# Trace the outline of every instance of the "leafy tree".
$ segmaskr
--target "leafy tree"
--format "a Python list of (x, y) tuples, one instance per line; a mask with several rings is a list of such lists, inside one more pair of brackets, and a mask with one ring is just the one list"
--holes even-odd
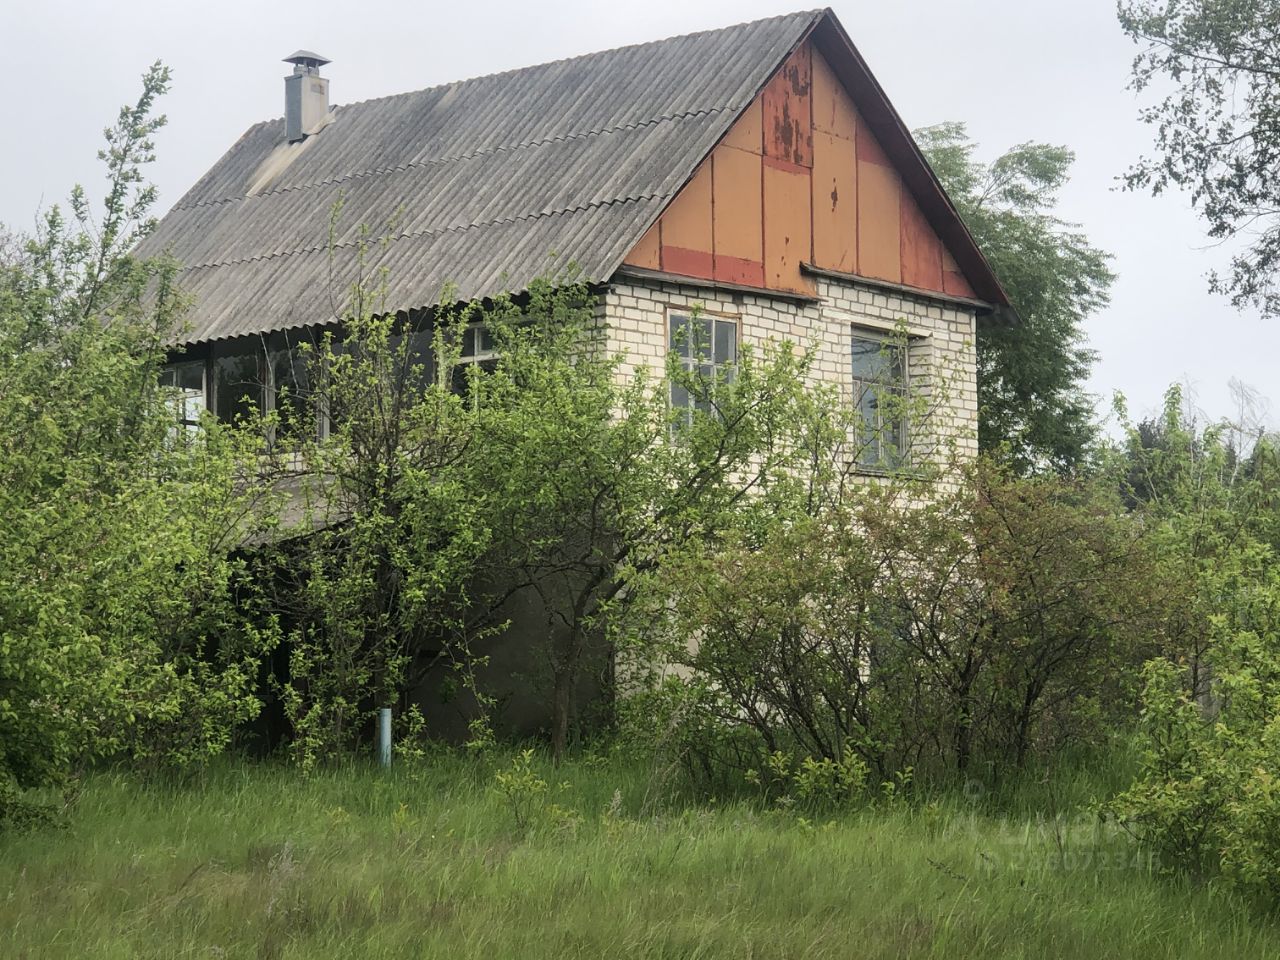
[[(584, 679), (593, 674), (608, 697), (623, 613), (671, 548), (693, 537), (710, 537), (764, 500), (755, 496), (781, 460), (802, 455), (781, 443), (802, 399), (806, 361), (786, 345), (760, 358), (745, 350), (732, 379), (708, 382), (673, 359), (667, 374), (704, 402), (689, 421), (668, 406), (665, 378), (622, 376), (621, 359), (602, 348), (592, 291), (561, 276), (534, 282), (524, 295), (442, 307), (421, 316), (397, 318), (371, 301), (368, 315), (353, 318), (314, 349), (311, 403), (335, 414), (330, 437), (299, 444), (314, 511), (304, 522), (304, 536), (281, 550), (297, 581), (284, 593), (288, 619), (297, 625), (285, 698), (301, 755), (310, 760), (349, 746), (365, 732), (374, 707), (395, 704), (410, 714), (425, 675), (444, 664), (454, 667), (477, 709), (473, 734), (484, 738), (496, 691), (481, 676), (495, 644), (517, 638), (527, 646), (527, 690), (540, 691), (554, 755), (566, 750)], [(465, 362), (461, 347), (479, 335), (493, 348), (486, 365)]]
[[(473, 488), (489, 491), (489, 518), (496, 531), (489, 577), (504, 584), (504, 597), (520, 590), (532, 592), (544, 623), (543, 678), (549, 681), (552, 754), (561, 758), (566, 747), (577, 687), (589, 667), (597, 670), (607, 692), (612, 693), (615, 650), (630, 605), (644, 592), (644, 582), (689, 540), (712, 542), (771, 503), (771, 479), (804, 453), (788, 444), (804, 411), (808, 358), (786, 342), (757, 353), (744, 346), (731, 378), (685, 369), (672, 354), (660, 379), (643, 373), (627, 380), (621, 373), (622, 356), (608, 354), (592, 336), (598, 330), (585, 290), (569, 288), (572, 304), (534, 314), (550, 322), (492, 326), (502, 359), (481, 387)], [(667, 382), (680, 384), (696, 402), (692, 413), (667, 403)], [(531, 306), (564, 297), (565, 292), (533, 288)]]
[[(1150, 578), (1140, 528), (1123, 517), (1102, 491), (1052, 477), (1014, 480), (985, 462), (966, 474), (964, 488), (924, 497), (911, 481), (848, 492), (839, 504), (803, 521), (773, 524), (755, 538), (692, 551), (669, 605), (680, 622), (672, 657), (692, 668), (693, 727), (712, 731), (698, 750), (730, 732), (734, 750), (754, 766), (775, 750), (839, 763), (852, 750), (883, 778), (906, 766), (967, 770), (981, 762), (996, 768), (1023, 765), (1033, 756), (1102, 732), (1097, 718), (1126, 708), (1134, 695), (1115, 665), (1136, 662), (1134, 642), (1150, 619), (1143, 603)], [(696, 647), (680, 648), (679, 636), (694, 630), (701, 639)]]
[(100, 219), (94, 220), (84, 190), (72, 192), (70, 220), (56, 206), (45, 215), (42, 230), (0, 268), (0, 542), (0, 766), (0, 822), (18, 816), (26, 788), (58, 785), (76, 765), (95, 757), (124, 755), (154, 763), (196, 763), (227, 745), (235, 725), (255, 713), (254, 679), (259, 655), (271, 642), (270, 634), (247, 625), (239, 610), (253, 604), (252, 589), (231, 551), (255, 530), (259, 491), (248, 479), (254, 455), (237, 437), (214, 430), (206, 442), (190, 442), (175, 421), (170, 393), (160, 385), (160, 369), (180, 312), (168, 263), (135, 261), (126, 252), (148, 228), (152, 189), (142, 184), (141, 167), (152, 158), (151, 135), (164, 121), (152, 115), (154, 100), (167, 89), (168, 71), (157, 64), (144, 77), (142, 95), (107, 132), (108, 190)]
[(1141, 48), (1132, 65), (1132, 85), (1137, 92), (1158, 91), (1158, 101), (1142, 110), (1140, 117), (1154, 128), (1156, 156), (1140, 160), (1125, 176), (1127, 187), (1160, 193), (1172, 186), (1185, 191), (1207, 222), (1212, 238), (1247, 238), (1248, 248), (1233, 257), (1228, 276), (1210, 275), (1211, 290), (1229, 295), (1236, 306), (1253, 303), (1270, 315), (1280, 314), (1280, 291), (1274, 282), (1280, 262), (1280, 165), (1280, 117), (1276, 106), (1280, 99), (1280, 6), (1273, 0), (1122, 0), (1118, 7), (1121, 27)]
[(1276, 778), (1280, 762), (1280, 666), (1274, 644), (1280, 625), (1280, 587), (1272, 539), (1280, 506), (1276, 451), (1265, 438), (1259, 439), (1245, 460), (1234, 454), (1221, 424), (1198, 428), (1183, 412), (1179, 390), (1172, 389), (1152, 444), (1131, 440), (1129, 472), (1165, 589), (1157, 604), (1160, 643), (1143, 673), (1139, 774), (1130, 788), (1108, 807), (1133, 835), (1160, 855), (1169, 867), (1193, 874), (1217, 874), (1273, 906), (1280, 895), (1280, 864), (1275, 855), (1280, 818)]
[(1096, 355), (1087, 347), (1081, 324), (1107, 303), (1113, 278), (1107, 254), (1091, 245), (1078, 226), (1061, 220), (1054, 212), (1059, 190), (1066, 184), (1074, 155), (1064, 147), (1035, 143), (1020, 144), (988, 164), (980, 161), (962, 123), (947, 123), (915, 132), (919, 142), (1011, 298), (1021, 321), (1016, 324), (986, 323), (978, 327), (979, 448), (992, 454), (999, 449), (1019, 473), (1046, 469), (1067, 470), (1082, 463), (1096, 433), (1092, 402), (1083, 385)]

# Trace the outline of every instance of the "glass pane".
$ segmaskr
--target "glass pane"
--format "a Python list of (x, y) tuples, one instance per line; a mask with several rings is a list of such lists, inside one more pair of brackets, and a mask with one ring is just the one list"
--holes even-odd
[(221, 421), (231, 423), (255, 409), (261, 410), (263, 403), (263, 389), (256, 351), (219, 357), (213, 363), (215, 382), (216, 404), (215, 413)]
[(696, 356), (701, 359), (705, 358), (710, 359), (712, 355), (713, 343), (713, 320), (708, 317), (699, 317), (694, 325), (696, 340)]
[(168, 366), (161, 371), (161, 386), (177, 391), (172, 401), (172, 407), (175, 419), (193, 429), (197, 427), (205, 407), (204, 372), (204, 361), (190, 361)]
[(736, 324), (731, 321), (717, 320), (715, 326), (714, 361), (719, 364), (736, 364)]
[(202, 416), (206, 408), (206, 402), (203, 390), (185, 392), (182, 398), (182, 404), (180, 414), (180, 418), (183, 423), (194, 428), (198, 427)]
[(421, 390), (435, 381), (435, 359), (433, 353), (432, 333), (425, 330), (417, 330), (404, 335), (392, 336), (391, 341), (395, 362), (401, 367), (403, 387)]
[(461, 356), (466, 357), (471, 357), (475, 355), (476, 336), (476, 332), (475, 328), (468, 328), (462, 331), (462, 339)]
[(879, 340), (854, 336), (852, 343), (852, 365), (854, 378), (866, 382), (884, 382), (889, 371), (889, 364), (883, 350), (884, 344)]
[(879, 424), (878, 399), (874, 390), (862, 384), (859, 389), (857, 408), (860, 422), (859, 451), (859, 462), (863, 464), (878, 464), (881, 456), (878, 442)]
[(690, 397), (688, 392), (684, 386), (676, 383), (671, 383), (671, 406), (674, 408), (688, 408), (690, 405)]
[(315, 426), (310, 404), (310, 355), (305, 355), (295, 347), (273, 355), (273, 375), (276, 392), (275, 406), (279, 414), (282, 427), (286, 432), (305, 435), (313, 431)]
[(169, 368), (174, 376), (173, 385), (185, 391), (198, 392), (203, 393), (204, 385), (204, 361), (191, 361), (177, 364)]
[(905, 422), (901, 418), (895, 417), (885, 423), (881, 439), (883, 447), (882, 459), (889, 465), (899, 465), (905, 462), (906, 444)]
[(453, 366), (451, 373), (451, 389), (453, 393), (460, 395), (465, 395), (468, 391), (468, 374), (471, 364), (459, 363)]
[(905, 386), (906, 377), (905, 364), (905, 351), (900, 345), (889, 345), (885, 347), (887, 369), (887, 378), (895, 386), (900, 387)]
[(677, 315), (671, 315), (669, 319), (670, 335), (670, 349), (682, 357), (689, 358), (691, 345), (689, 341), (690, 335), (688, 318)]
[(484, 353), (492, 352), (494, 349), (494, 343), (492, 333), (484, 326), (476, 328), (476, 333), (479, 342), (478, 347), (479, 352)]

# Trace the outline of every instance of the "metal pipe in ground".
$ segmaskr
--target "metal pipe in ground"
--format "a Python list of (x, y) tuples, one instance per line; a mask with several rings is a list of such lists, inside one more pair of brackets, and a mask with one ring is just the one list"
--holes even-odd
[(390, 768), (391, 762), (392, 726), (391, 722), (392, 714), (391, 708), (385, 707), (379, 709), (378, 738), (378, 753), (379, 765), (384, 768)]

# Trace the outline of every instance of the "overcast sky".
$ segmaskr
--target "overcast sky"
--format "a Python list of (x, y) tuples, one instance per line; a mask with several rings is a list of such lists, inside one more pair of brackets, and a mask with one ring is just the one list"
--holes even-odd
[[(310, 0), (306, 3), (61, 0), (27, 3), (5, 0), (0, 5), (0, 112), (6, 134), (0, 154), (0, 222), (29, 230), (40, 207), (63, 199), (73, 182), (97, 187), (100, 132), (122, 103), (135, 99), (144, 67), (158, 58), (174, 68), (173, 90), (161, 105), (170, 122), (160, 135), (152, 178), (160, 190), (160, 211), (173, 204), (253, 122), (283, 114), (283, 57), (301, 46), (330, 58), (331, 100), (340, 104), (804, 8), (786, 0), (649, 0), (635, 5), (597, 0), (472, 0), (450, 3), (397, 0)], [(1101, 356), (1090, 385), (1107, 409), (1112, 391), (1124, 391), (1135, 414), (1153, 410), (1170, 381), (1190, 382), (1202, 408), (1217, 416), (1230, 411), (1229, 381), (1235, 377), (1280, 403), (1280, 321), (1265, 321), (1207, 293), (1206, 272), (1227, 262), (1227, 252), (1210, 244), (1184, 197), (1154, 198), (1118, 192), (1115, 179), (1150, 143), (1150, 131), (1137, 121), (1138, 103), (1126, 86), (1133, 48), (1117, 27), (1112, 0), (845, 0), (832, 6), (909, 127), (964, 120), (988, 159), (1014, 143), (1035, 140), (1069, 145), (1078, 155), (1073, 179), (1060, 204), (1063, 217), (1079, 222), (1094, 243), (1112, 253), (1118, 277), (1111, 307), (1088, 322), (1088, 337)]]

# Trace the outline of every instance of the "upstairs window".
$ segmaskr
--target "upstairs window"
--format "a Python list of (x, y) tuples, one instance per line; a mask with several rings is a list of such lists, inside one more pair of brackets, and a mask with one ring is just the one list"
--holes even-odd
[(264, 412), (266, 373), (264, 352), (257, 343), (234, 351), (230, 349), (215, 356), (212, 362), (213, 382), (213, 408), (218, 419), (225, 423), (233, 423), (249, 415), (253, 411)]
[(694, 409), (710, 413), (714, 408), (713, 400), (718, 384), (732, 382), (737, 363), (737, 326), (736, 321), (713, 317), (670, 314), (669, 319), (669, 351), (678, 357), (682, 368), (692, 376), (690, 385), (672, 382), (670, 386), (670, 403), (673, 410), (683, 412), (683, 422), (692, 423)]
[(461, 330), (461, 343), (459, 355), (455, 358), (452, 374), (451, 386), (454, 392), (464, 396), (468, 391), (469, 370), (474, 366), (487, 373), (491, 373), (497, 368), (498, 354), (492, 333), (482, 324), (473, 324)]
[(177, 363), (165, 367), (161, 374), (161, 385), (174, 391), (170, 401), (177, 420), (188, 432), (193, 433), (199, 430), (201, 417), (206, 407), (205, 364), (203, 360)]
[(280, 417), (280, 428), (284, 434), (305, 437), (314, 435), (319, 426), (311, 382), (314, 354), (302, 350), (294, 343), (271, 354), (269, 389), (273, 402), (273, 408)]
[(908, 453), (908, 434), (905, 407), (908, 388), (908, 368), (906, 351), (903, 345), (870, 335), (855, 333), (852, 339), (852, 364), (853, 398), (862, 423), (858, 460), (862, 466), (884, 469), (900, 466), (906, 462)]

